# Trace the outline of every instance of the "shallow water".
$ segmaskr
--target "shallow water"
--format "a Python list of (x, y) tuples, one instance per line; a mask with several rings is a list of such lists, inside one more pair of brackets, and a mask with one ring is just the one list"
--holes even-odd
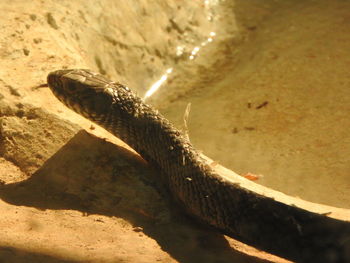
[[(222, 79), (188, 92), (161, 109), (162, 113), (175, 123), (176, 127), (183, 127), (183, 116), (187, 103), (192, 103), (188, 122), (190, 139), (197, 148), (223, 165), (240, 174), (251, 173), (262, 175), (257, 182), (288, 194), (312, 201), (336, 206), (350, 208), (350, 117), (350, 28), (350, 17), (347, 10), (350, 10), (350, 1), (299, 1), (273, 13), (251, 29), (250, 37), (235, 50), (236, 55), (227, 57), (236, 59)], [(214, 74), (221, 68), (214, 68), (207, 75)]]

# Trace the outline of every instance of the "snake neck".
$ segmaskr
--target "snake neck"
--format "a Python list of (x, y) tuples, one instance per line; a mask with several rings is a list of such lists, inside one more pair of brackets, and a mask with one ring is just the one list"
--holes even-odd
[(139, 98), (130, 91), (124, 89), (114, 93), (116, 103), (111, 105), (110, 110), (103, 115), (89, 118), (125, 142), (143, 157), (147, 161), (158, 168), (165, 174), (167, 174), (165, 178), (170, 186), (173, 184), (172, 180), (178, 181), (180, 178), (172, 178), (172, 174), (176, 171), (176, 176), (186, 180), (192, 180), (192, 177), (202, 175), (204, 170), (208, 170), (205, 160), (201, 158), (199, 154), (194, 148), (184, 134), (173, 126), (170, 122), (150, 106), (146, 104)]

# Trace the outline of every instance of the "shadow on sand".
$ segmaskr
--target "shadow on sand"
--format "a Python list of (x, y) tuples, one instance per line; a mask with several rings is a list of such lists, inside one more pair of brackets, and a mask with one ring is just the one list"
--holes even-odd
[(62, 259), (40, 253), (30, 252), (17, 248), (0, 246), (0, 262), (3, 263), (44, 263), (48, 262), (53, 263), (78, 263), (83, 261), (77, 261)]
[[(174, 205), (164, 194), (159, 194), (155, 187), (157, 172), (151, 169), (139, 158), (133, 153), (123, 148), (93, 136), (84, 131), (80, 131), (27, 180), (19, 183), (3, 185), (0, 189), (0, 198), (13, 205), (34, 207), (38, 209), (60, 209), (80, 211), (87, 215), (94, 214), (123, 218), (136, 227), (141, 227), (145, 234), (158, 242), (162, 249), (180, 262), (188, 263), (199, 262), (267, 262), (241, 253), (233, 249), (222, 235), (188, 218), (180, 211)], [(68, 262), (52, 258), (42, 255), (42, 262)], [(20, 257), (41, 257), (26, 253), (19, 253)], [(3, 253), (8, 253), (5, 247), (0, 253), (0, 258)], [(165, 192), (159, 188), (160, 193)], [(152, 215), (149, 219), (146, 215)]]

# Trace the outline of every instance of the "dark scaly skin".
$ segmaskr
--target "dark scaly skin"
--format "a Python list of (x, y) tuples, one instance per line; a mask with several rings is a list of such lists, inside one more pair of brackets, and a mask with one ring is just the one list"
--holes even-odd
[[(198, 219), (237, 239), (265, 250), (299, 262), (342, 262), (348, 245), (344, 246), (345, 239), (350, 236), (350, 228), (348, 223), (336, 220), (295, 207), (289, 206), (243, 188), (225, 179), (215, 172), (207, 161), (201, 157), (182, 133), (174, 127), (154, 109), (146, 104), (126, 87), (118, 83), (113, 82), (100, 75), (87, 70), (59, 70), (49, 74), (47, 79), (49, 86), (58, 99), (70, 108), (103, 127), (124, 141), (143, 156), (142, 157), (160, 170), (164, 181), (175, 199), (192, 215)], [(331, 253), (336, 254), (340, 261), (334, 261), (328, 258)]]

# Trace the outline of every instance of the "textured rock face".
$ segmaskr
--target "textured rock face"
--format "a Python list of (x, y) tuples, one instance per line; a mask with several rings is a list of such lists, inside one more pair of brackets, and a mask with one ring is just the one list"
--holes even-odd
[(63, 120), (39, 108), (35, 108), (31, 105), (18, 103), (19, 104), (4, 106), (3, 111), (0, 121), (1, 153), (3, 158), (12, 162), (28, 175), (32, 174), (52, 155), (79, 130), (78, 126)]

